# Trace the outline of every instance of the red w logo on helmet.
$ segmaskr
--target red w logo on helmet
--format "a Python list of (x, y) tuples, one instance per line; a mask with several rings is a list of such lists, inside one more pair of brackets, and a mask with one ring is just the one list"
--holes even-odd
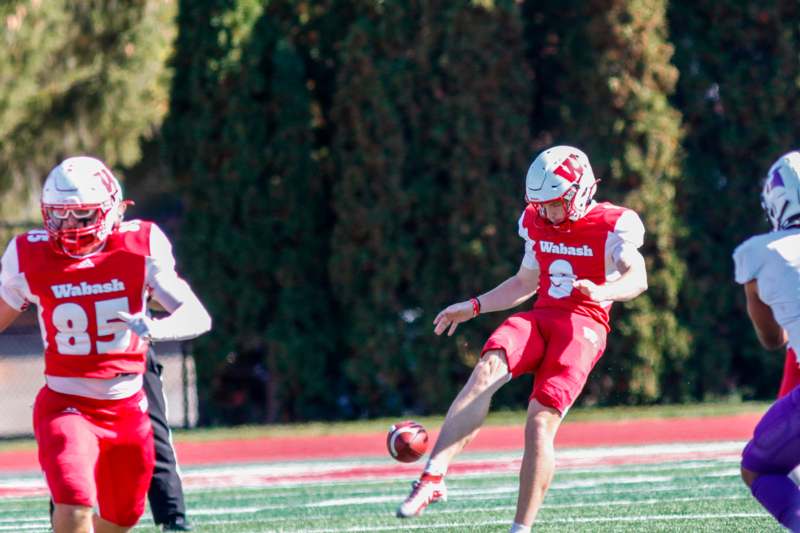
[(114, 184), (114, 179), (110, 172), (104, 168), (99, 171), (93, 174), (100, 178), (101, 182), (105, 187), (108, 193), (114, 194), (116, 188)]
[(568, 181), (573, 183), (581, 178), (584, 172), (584, 167), (577, 164), (578, 156), (575, 154), (571, 154), (570, 156), (563, 160), (560, 166), (553, 170), (553, 172)]

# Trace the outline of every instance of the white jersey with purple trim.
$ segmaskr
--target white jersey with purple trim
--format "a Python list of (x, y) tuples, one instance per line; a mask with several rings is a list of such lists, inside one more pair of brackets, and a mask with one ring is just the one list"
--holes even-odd
[(735, 266), (735, 279), (737, 283), (744, 284), (752, 280), (757, 280), (758, 294), (762, 301), (770, 307), (778, 324), (786, 330), (789, 340), (789, 345), (797, 351), (800, 346), (800, 227), (753, 236), (734, 249), (733, 257)]

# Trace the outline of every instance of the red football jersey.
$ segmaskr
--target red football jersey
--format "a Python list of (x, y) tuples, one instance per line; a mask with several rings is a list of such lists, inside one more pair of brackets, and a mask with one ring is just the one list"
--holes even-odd
[(526, 254), (522, 265), (540, 270), (540, 281), (534, 308), (561, 308), (592, 317), (609, 329), (609, 312), (612, 302), (595, 302), (573, 287), (574, 280), (587, 279), (599, 285), (620, 277), (616, 264), (623, 249), (627, 246), (640, 247), (643, 242), (644, 228), (637, 214), (631, 210), (605, 202), (595, 204), (582, 218), (559, 230), (541, 220), (535, 207), (529, 205), (520, 217), (519, 231), (526, 243)]
[[(84, 258), (71, 258), (55, 252), (47, 241), (47, 234), (42, 230), (34, 230), (13, 239), (3, 257), (2, 286), (0, 294), (8, 304), (20, 310), (29, 303), (36, 304), (45, 352), (45, 375), (54, 376), (108, 379), (123, 374), (143, 374), (145, 369), (145, 357), (148, 346), (117, 317), (117, 312), (137, 313), (144, 309), (151, 279), (161, 268), (174, 269), (171, 248), (161, 230), (152, 223), (141, 221), (124, 222), (109, 238), (102, 250)], [(153, 242), (166, 244), (153, 251)]]

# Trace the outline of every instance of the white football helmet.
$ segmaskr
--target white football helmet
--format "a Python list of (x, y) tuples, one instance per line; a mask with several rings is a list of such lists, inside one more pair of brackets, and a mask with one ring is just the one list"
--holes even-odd
[(543, 205), (561, 199), (566, 219), (575, 222), (584, 215), (595, 193), (597, 182), (587, 156), (584, 152), (572, 146), (560, 145), (548, 149), (540, 153), (529, 167), (526, 178), (526, 200), (538, 208), (539, 216), (544, 218), (545, 214)]
[(800, 227), (800, 151), (792, 151), (780, 157), (771, 167), (764, 181), (761, 195), (762, 205), (774, 231), (786, 229), (790, 227)]
[[(41, 207), (44, 224), (49, 236), (49, 240), (54, 250), (72, 257), (82, 257), (99, 250), (120, 222), (119, 209), (122, 202), (122, 192), (118, 181), (107, 167), (100, 161), (92, 157), (80, 156), (66, 159), (50, 172), (43, 186), (41, 201)], [(66, 219), (73, 219), (77, 221), (77, 225), (70, 226)]]

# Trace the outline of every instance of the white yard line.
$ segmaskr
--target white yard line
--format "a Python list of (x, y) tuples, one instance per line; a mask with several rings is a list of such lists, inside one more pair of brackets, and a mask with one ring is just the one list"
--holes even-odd
[[(322, 461), (263, 463), (184, 469), (182, 477), (185, 489), (190, 490), (237, 488), (257, 488), (327, 483), (356, 482), (414, 477), (420, 469), (420, 465), (403, 465), (390, 460), (388, 456), (385, 460), (370, 459), (363, 461)], [(562, 470), (597, 472), (614, 468), (694, 460), (737, 460), (744, 443), (727, 441), (712, 443), (683, 443), (658, 445), (563, 449), (557, 451), (557, 467)], [(516, 474), (520, 465), (520, 453), (503, 452), (496, 454), (464, 454), (452, 467), (451, 472), (461, 478), (503, 473)], [(47, 495), (46, 485), (40, 474), (0, 478), (0, 499)], [(583, 482), (575, 479), (570, 487), (581, 487)]]
[(49, 520), (41, 520), (36, 523), (26, 524), (22, 525), (20, 524), (16, 524), (8, 526), (4, 525), (0, 525), (0, 531), (43, 531), (45, 532), (50, 531), (50, 524)]
[[(710, 443), (564, 450), (559, 453), (559, 465), (573, 475), (562, 480), (557, 479), (551, 488), (553, 494), (574, 492), (581, 495), (615, 493), (624, 498), (582, 503), (569, 501), (544, 504), (546, 510), (635, 506), (644, 508), (672, 502), (678, 503), (727, 500), (750, 500), (747, 494), (722, 494), (706, 497), (689, 497), (680, 494), (656, 496), (680, 488), (681, 477), (669, 474), (669, 470), (702, 469), (702, 477), (711, 478), (693, 488), (719, 488), (712, 480), (739, 476), (736, 466), (743, 443), (739, 442)], [(217, 468), (188, 469), (183, 475), (184, 483), (192, 490), (200, 490), (252, 487), (260, 491), (274, 487), (280, 490), (268, 492), (269, 499), (281, 494), (280, 486), (293, 486), (347, 483), (388, 483), (409, 472), (393, 470), (394, 462), (371, 459), (364, 462), (350, 461), (320, 461), (224, 466)], [(387, 494), (388, 488), (376, 488), (343, 498), (330, 498), (303, 505), (289, 498), (279, 503), (259, 503), (248, 498), (240, 507), (220, 494), (216, 502), (228, 505), (209, 507), (192, 507), (191, 516), (210, 518), (202, 521), (202, 526), (230, 524), (258, 527), (258, 531), (287, 531), (297, 516), (274, 517), (274, 511), (289, 510), (305, 507), (304, 519), (325, 521), (325, 509), (352, 506), (351, 516), (374, 516), (374, 505), (397, 504), (403, 494)], [(515, 507), (512, 500), (517, 491), (516, 472), (519, 467), (518, 454), (503, 453), (489, 456), (482, 454), (465, 454), (452, 477), (471, 479), (484, 475), (501, 475), (490, 485), (476, 485), (470, 481), (450, 489), (452, 501), (493, 500), (492, 510), (511, 513)], [(621, 516), (541, 519), (541, 525), (698, 521), (720, 519), (721, 514), (659, 514), (628, 516)], [(436, 530), (509, 525), (508, 519), (438, 524), (423, 524), (402, 521), (402, 530)], [(13, 493), (14, 486), (27, 495), (38, 488), (46, 495), (44, 482), (35, 476), (28, 475), (17, 478), (0, 478), (0, 494)], [(49, 522), (40, 518), (16, 518), (0, 516), (0, 531), (48, 531)], [(399, 530), (399, 523), (385, 526), (375, 525), (333, 528), (303, 529), (307, 533), (379, 532)], [(463, 515), (476, 516), (486, 512), (484, 507), (437, 506), (434, 513), (451, 516), (456, 520)], [(764, 512), (724, 514), (725, 519), (767, 517)], [(144, 516), (137, 529), (150, 527), (150, 516)], [(674, 461), (691, 461), (687, 464), (666, 464)], [(18, 498), (0, 498), (9, 503)], [(584, 473), (593, 477), (575, 478)]]
[[(401, 528), (397, 525), (385, 526), (372, 525), (363, 527), (304, 529), (303, 533), (347, 533), (406, 530), (413, 530), (454, 529), (461, 526), (471, 528), (486, 526), (510, 525), (510, 519), (502, 520), (470, 521), (471, 522), (440, 524), (418, 524), (403, 522)], [(543, 520), (537, 521), (537, 525), (572, 524), (603, 523), (623, 523), (651, 522), (655, 521), (664, 522), (699, 520), (719, 520), (722, 516), (718, 514), (701, 514), (677, 515), (649, 515), (618, 517), (590, 517)], [(725, 519), (736, 518), (752, 518), (765, 517), (766, 513), (731, 513), (723, 515)], [(204, 522), (203, 525), (221, 525), (242, 522), (218, 521)], [(285, 531), (281, 529), (274, 530), (259, 530), (265, 533)]]

